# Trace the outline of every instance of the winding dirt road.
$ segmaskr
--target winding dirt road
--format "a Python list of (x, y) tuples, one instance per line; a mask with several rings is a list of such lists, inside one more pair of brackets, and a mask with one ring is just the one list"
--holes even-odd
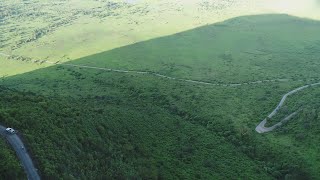
[[(56, 63), (48, 61), (46, 61), (47, 63), (60, 65), (63, 66), (68, 66), (81, 68), (94, 69), (107, 71), (123, 73), (148, 74), (167, 79), (181, 81), (192, 83), (208, 85), (221, 86), (227, 86), (231, 87), (244, 85), (257, 84), (267, 82), (274, 82), (279, 81), (283, 82), (291, 80), (289, 79), (284, 79), (264, 80), (256, 81), (241, 83), (221, 84), (217, 83), (212, 83), (208, 82), (177, 78), (164, 75), (158, 73), (142, 71), (120, 70), (107, 68), (95, 67), (93, 66), (79, 65), (64, 63)], [(294, 112), (282, 120), (278, 123), (270, 127), (264, 127), (267, 122), (267, 118), (262, 121), (255, 129), (258, 133), (264, 133), (269, 132), (280, 126), (285, 122), (289, 120), (298, 113)], [(281, 108), (285, 101), (288, 96), (293, 94), (306, 88), (313, 86), (320, 85), (320, 81), (319, 83), (316, 83), (308, 85), (303, 86), (293, 90), (284, 95), (281, 100), (277, 107), (268, 115), (268, 118), (272, 118), (278, 111)], [(299, 80), (297, 81), (301, 81), (303, 80)]]
[[(264, 80), (252, 81), (240, 83), (213, 83), (202, 81), (201, 81), (186, 79), (177, 78), (168, 76), (158, 73), (146, 71), (124, 70), (98, 67), (85, 65), (80, 65), (58, 62), (60, 61), (55, 62), (44, 60), (36, 60), (32, 62), (38, 63), (39, 62), (56, 65), (63, 66), (68, 66), (81, 68), (88, 69), (93, 69), (107, 71), (111, 72), (126, 73), (143, 74), (147, 74), (162, 78), (173, 80), (181, 81), (191, 83), (209, 85), (217, 86), (221, 86), (228, 87), (226, 86), (232, 87), (244, 85), (258, 84), (268, 82), (286, 82), (292, 80), (290, 79), (280, 79)], [(0, 51), (0, 56), (10, 57), (12, 56), (1, 52)], [(301, 80), (295, 80), (298, 81), (303, 81)], [(309, 80), (313, 80), (315, 79), (311, 79)]]
[(280, 102), (274, 110), (268, 115), (266, 119), (265, 119), (254, 129), (259, 133), (264, 133), (269, 132), (282, 125), (282, 124), (290, 119), (298, 113), (295, 112), (293, 113), (288, 116), (280, 122), (270, 127), (265, 127), (265, 125), (267, 122), (267, 118), (272, 119), (271, 118), (275, 115), (277, 114), (277, 113), (283, 105), (287, 97), (295, 93), (305, 89), (309, 87), (316, 86), (316, 85), (320, 85), (320, 82), (312, 84), (303, 86), (295, 89), (285, 94), (282, 98)]
[(283, 79), (265, 80), (255, 81), (240, 83), (231, 83), (227, 84), (219, 83), (213, 83), (201, 81), (186, 79), (177, 78), (168, 76), (161, 74), (153, 72), (142, 71), (122, 70), (106, 68), (97, 67), (84, 65), (79, 65), (64, 63), (56, 63), (48, 61), (47, 62), (47, 63), (54, 64), (62, 66), (68, 66), (81, 68), (90, 69), (94, 69), (108, 71), (112, 72), (127, 73), (144, 74), (148, 74), (162, 78), (173, 80), (181, 81), (186, 82), (198, 84), (210, 85), (217, 86), (229, 86), (231, 87), (244, 85), (257, 84), (267, 82), (274, 82), (278, 81), (283, 82), (291, 80), (289, 79)]
[[(274, 82), (279, 81), (283, 82), (291, 80), (289, 79), (284, 79), (264, 80), (256, 81), (241, 83), (232, 83), (228, 84), (218, 83), (213, 83), (201, 81), (187, 79), (183, 79), (167, 76), (159, 73), (143, 71), (123, 70), (114, 69), (97, 67), (84, 65), (79, 65), (67, 63), (53, 62), (44, 60), (40, 60), (40, 62), (45, 63), (56, 65), (73, 67), (89, 69), (94, 69), (106, 71), (124, 73), (147, 74), (163, 78), (191, 83), (208, 85), (219, 86), (227, 86), (232, 87), (244, 85), (256, 84), (268, 82)], [(21, 141), (17, 135), (13, 135), (9, 136), (2, 132), (1, 134), (6, 137), (15, 150), (23, 165), (28, 175), (29, 179), (39, 179), (39, 176), (36, 171), (29, 156), (26, 152), (21, 151), (20, 147), (24, 147)], [(262, 121), (255, 129), (259, 133), (264, 133), (269, 132), (280, 126), (285, 122), (289, 120), (298, 113), (296, 111), (285, 118), (280, 122), (270, 127), (264, 127), (267, 122), (267, 118)], [(291, 95), (308, 87), (320, 85), (320, 81), (319, 83), (315, 83), (310, 85), (306, 85), (293, 90), (289, 92), (283, 96), (280, 102), (277, 106), (268, 116), (268, 118), (272, 118), (278, 111), (282, 106), (289, 95)], [(10, 57), (10, 55), (0, 52), (0, 56)], [(3, 131), (4, 126), (0, 126), (0, 130)], [(39, 62), (38, 60), (33, 62)], [(301, 79), (297, 81), (302, 81)]]

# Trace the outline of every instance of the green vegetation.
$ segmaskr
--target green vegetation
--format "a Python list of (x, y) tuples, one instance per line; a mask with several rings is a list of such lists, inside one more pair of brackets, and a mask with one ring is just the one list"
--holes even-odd
[[(61, 0), (50, 1), (46, 0), (39, 1), (3, 0), (0, 5), (0, 77), (13, 75), (27, 72), (44, 67), (44, 65), (32, 64), (33, 61), (41, 62), (45, 60), (63, 62), (134, 43), (141, 41), (179, 32), (201, 26), (210, 23), (221, 21), (232, 17), (251, 12), (251, 10), (234, 11), (240, 4), (231, 1), (219, 2), (217, 7), (212, 7), (215, 11), (203, 9), (202, 1), (194, 0), (187, 3), (172, 0), (152, 1), (143, 1), (139, 0), (139, 4), (133, 1), (113, 0), (73, 0), (69, 1)], [(9, 58), (1, 56), (1, 52), (13, 56)], [(10, 62), (3, 65), (2, 61), (10, 60)], [(220, 13), (223, 11), (229, 11), (229, 13)], [(17, 67), (20, 61), (25, 61)], [(177, 24), (177, 20), (182, 23)]]
[[(71, 179), (83, 178), (98, 179), (197, 179), (315, 179), (319, 176), (317, 158), (313, 159), (320, 152), (316, 145), (316, 138), (298, 146), (289, 143), (296, 140), (296, 132), (303, 133), (308, 130), (289, 122), (287, 127), (294, 126), (296, 130), (286, 134), (280, 129), (276, 133), (261, 135), (254, 131), (255, 126), (272, 111), (283, 95), (290, 90), (313, 81), (318, 76), (320, 38), (318, 34), (320, 27), (319, 22), (282, 15), (265, 15), (261, 16), (247, 16), (169, 36), (135, 44), (79, 59), (71, 63), (119, 69), (150, 71), (181, 78), (225, 83), (234, 82), (244, 82), (271, 79), (285, 78), (290, 80), (282, 82), (270, 82), (230, 87), (203, 85), (165, 79), (146, 74), (128, 74), (91, 69), (85, 69), (59, 65), (0, 79), (0, 115), (3, 119), (3, 123), (14, 127), (22, 132), (44, 179), (56, 178)], [(315, 137), (319, 128), (315, 128), (306, 139)], [(300, 115), (302, 119), (307, 112)], [(305, 154), (312, 151), (313, 155)], [(306, 96), (309, 99), (314, 96)]]
[[(142, 70), (156, 72), (170, 76), (211, 82), (232, 83), (254, 81), (270, 79), (288, 79), (305, 80), (318, 78), (319, 72), (318, 68), (320, 64), (318, 60), (318, 53), (320, 50), (320, 39), (318, 34), (320, 26), (320, 22), (283, 15), (262, 15), (260, 16), (246, 16), (232, 19), (224, 22), (202, 27), (197, 29), (185, 32), (116, 49), (76, 60), (74, 64), (82, 64), (100, 67), (105, 67), (117, 69)], [(296, 36), (296, 34), (301, 34), (301, 36)]]
[[(0, 138), (0, 160), (1, 158), (0, 165), (0, 179), (20, 179), (25, 178), (25, 175), (21, 166), (20, 167), (20, 163), (15, 156), (15, 152), (10, 149), (9, 145), (6, 144), (4, 139), (2, 138)], [(0, 114), (0, 118), (1, 122), (3, 120), (2, 113)]]
[[(57, 0), (53, 1), (47, 0), (30, 0), (26, 1), (18, 0), (2, 0), (0, 7), (0, 52), (21, 57), (20, 59), (24, 59), (60, 61), (67, 61), (74, 59), (149, 39), (171, 34), (193, 28), (210, 23), (218, 22), (236, 16), (253, 12), (249, 9), (233, 11), (238, 8), (239, 2), (228, 1), (224, 2), (217, 2), (218, 7), (213, 7), (209, 10), (203, 8), (203, 0), (191, 0), (186, 3), (176, 0), (152, 0), (135, 2), (131, 1), (117, 0), (71, 0), (67, 1), (63, 0)], [(7, 73), (10, 75), (26, 72), (27, 70), (17, 71)], [(33, 65), (33, 69), (38, 69), (38, 66)], [(0, 76), (4, 74), (0, 70)], [(10, 69), (15, 69), (14, 66)]]
[(294, 96), (290, 97), (286, 105), (282, 110), (277, 118), (271, 119), (273, 123), (291, 113), (297, 111), (298, 115), (287, 123), (286, 125), (278, 129), (272, 138), (276, 143), (286, 144), (286, 148), (294, 149), (300, 154), (304, 154), (304, 158), (308, 163), (314, 172), (319, 172), (318, 167), (320, 166), (319, 162), (319, 158), (318, 154), (320, 150), (317, 144), (320, 139), (319, 135), (320, 119), (320, 98), (319, 94), (320, 92), (320, 87), (314, 87), (298, 93)]
[[(277, 1), (272, 2), (267, 0), (257, 1), (223, 0), (188, 0), (188, 2), (177, 0), (67, 0), (2, 0), (0, 6), (0, 52), (20, 57), (19, 59), (25, 59), (58, 61), (67, 61), (109, 50), (131, 44), (172, 34), (223, 21), (232, 18), (244, 15), (272, 13), (284, 13), (282, 9), (278, 9)], [(303, 11), (296, 12), (288, 11), (290, 8), (286, 6), (286, 12), (292, 15), (320, 19), (318, 9), (309, 8), (310, 0), (301, 1), (300, 6)], [(0, 67), (5, 66), (15, 70), (6, 72), (0, 71), (0, 76), (19, 74), (36, 69), (43, 67), (30, 64), (26, 69), (21, 68), (17, 69), (15, 65), (1, 63), (4, 58), (0, 56)], [(298, 3), (290, 1), (290, 5), (295, 5)], [(268, 5), (267, 9), (264, 5)]]
[[(308, 177), (301, 156), (293, 156), (293, 152), (282, 150), (281, 146), (270, 147), (265, 138), (258, 137), (251, 126), (235, 127), (234, 118), (251, 119), (249, 111), (229, 111), (230, 105), (240, 101), (225, 96), (222, 90), (203, 87), (195, 87), (178, 83), (149, 78), (118, 76), (111, 74), (95, 75), (94, 71), (88, 71), (89, 79), (79, 81), (88, 87), (93, 88), (95, 93), (88, 91), (84, 94), (85, 87), (82, 86), (80, 91), (76, 92), (77, 83), (73, 84), (66, 82), (70, 88), (69, 92), (61, 83), (51, 90), (64, 95), (40, 96), (33, 93), (22, 93), (10, 90), (2, 89), (1, 99), (1, 106), (6, 105), (1, 112), (6, 118), (5, 123), (10, 123), (22, 131), (30, 145), (33, 153), (45, 178), (68, 178), (86, 177), (103, 178), (139, 177), (146, 178), (194, 178), (199, 177), (207, 179), (216, 178), (231, 178), (236, 176), (243, 179), (248, 177), (256, 179), (279, 178), (287, 175)], [(245, 87), (241, 92), (235, 89), (227, 91), (233, 94), (248, 91)], [(69, 69), (70, 74), (80, 73), (84, 71)], [(49, 74), (42, 74), (43, 79), (48, 79)], [(142, 84), (137, 83), (142, 80), (148, 81)], [(45, 71), (51, 74), (56, 71)], [(256, 112), (262, 111), (259, 106)], [(91, 84), (86, 84), (91, 81), (96, 81)], [(67, 92), (75, 94), (69, 96)], [(249, 113), (246, 116), (240, 113)]]

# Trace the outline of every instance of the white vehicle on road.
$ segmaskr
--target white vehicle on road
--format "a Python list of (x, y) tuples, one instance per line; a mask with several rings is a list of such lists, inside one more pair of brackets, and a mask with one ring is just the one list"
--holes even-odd
[(10, 133), (11, 134), (15, 134), (17, 132), (12, 128), (6, 128), (6, 132)]

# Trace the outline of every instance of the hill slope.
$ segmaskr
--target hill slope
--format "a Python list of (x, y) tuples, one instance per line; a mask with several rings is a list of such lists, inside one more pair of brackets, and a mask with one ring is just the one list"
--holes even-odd
[[(184, 179), (188, 178), (219, 179), (281, 179), (289, 176), (296, 179), (307, 179), (317, 177), (320, 173), (314, 170), (317, 164), (309, 164), (304, 153), (297, 153), (299, 149), (288, 149), (285, 144), (273, 142), (275, 138), (268, 136), (262, 136), (254, 132), (255, 125), (270, 112), (283, 94), (289, 90), (310, 82), (318, 76), (320, 39), (318, 34), (320, 27), (319, 22), (282, 15), (264, 15), (243, 17), (166, 37), (144, 42), (83, 58), (72, 62), (74, 64), (156, 72), (175, 77), (213, 82), (243, 82), (287, 77), (288, 81), (270, 82), (232, 87), (198, 85), (190, 83), (164, 79), (146, 74), (124, 74), (93, 69), (84, 69), (59, 65), (16, 76), (2, 79), (0, 105), (5, 124), (15, 127), (23, 133), (45, 178), (92, 178), (96, 179), (115, 178), (143, 178)], [(304, 81), (294, 81), (300, 79)]]

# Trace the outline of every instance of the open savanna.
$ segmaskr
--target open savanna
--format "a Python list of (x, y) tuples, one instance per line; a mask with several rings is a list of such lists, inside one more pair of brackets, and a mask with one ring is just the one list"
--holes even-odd
[[(3, 0), (0, 6), (0, 52), (24, 58), (30, 58), (34, 60), (67, 61), (90, 55), (146, 40), (173, 34), (205, 25), (223, 21), (237, 16), (267, 13), (285, 13), (298, 16), (307, 17), (315, 19), (319, 19), (319, 15), (317, 9), (318, 5), (312, 0), (302, 2), (283, 0), (278, 1), (260, 0), (256, 1), (222, 0), (213, 0), (209, 1), (197, 0), (190, 0), (186, 1), (176, 0), (139, 0), (135, 1), (117, 0), (103, 0), (99, 1), (95, 0), (70, 0), (66, 1), (62, 0), (53, 1), (45, 0), (41, 1)], [(8, 64), (7, 67), (17, 70), (4, 74), (1, 70), (0, 75), (12, 75), (36, 69), (42, 68), (42, 66), (21, 64), (27, 68), (15, 69), (16, 65)], [(298, 11), (294, 7), (301, 7), (304, 11)], [(293, 8), (284, 8), (288, 4), (292, 5)]]
[[(2, 78), (0, 82), (0, 115), (3, 124), (16, 128), (22, 133), (43, 178), (84, 179), (197, 179), (315, 179), (319, 177), (318, 164), (313, 159), (320, 150), (312, 147), (313, 143), (304, 143), (296, 140), (295, 132), (308, 131), (300, 127), (286, 135), (280, 130), (270, 134), (262, 135), (255, 132), (255, 126), (271, 112), (285, 93), (297, 87), (317, 81), (318, 76), (320, 40), (319, 33), (320, 23), (317, 21), (284, 15), (261, 15), (259, 16), (245, 16), (164, 37), (137, 43), (68, 62), (74, 64), (128, 70), (148, 71), (148, 74), (123, 73), (74, 67), (61, 64), (18, 75)], [(240, 83), (272, 79), (287, 79), (284, 81), (267, 82), (230, 87), (198, 84), (190, 82), (172, 80), (151, 75), (157, 72), (172, 77), (218, 83)], [(315, 133), (303, 138), (308, 139), (318, 135)], [(313, 155), (308, 154), (312, 150)]]

